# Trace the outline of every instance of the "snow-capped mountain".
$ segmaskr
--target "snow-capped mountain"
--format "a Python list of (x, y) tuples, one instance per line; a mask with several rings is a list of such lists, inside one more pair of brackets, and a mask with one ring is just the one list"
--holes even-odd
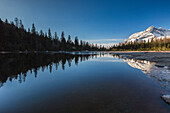
[(136, 41), (141, 42), (139, 41), (144, 41), (144, 39), (147, 43), (149, 39), (150, 42), (152, 38), (156, 39), (155, 38), (161, 39), (159, 38), (164, 38), (166, 35), (166, 38), (170, 38), (170, 29), (168, 30), (161, 28), (157, 28), (153, 26), (150, 27), (144, 31), (143, 31), (136, 33), (132, 34), (129, 38), (124, 41), (124, 43), (127, 43)]

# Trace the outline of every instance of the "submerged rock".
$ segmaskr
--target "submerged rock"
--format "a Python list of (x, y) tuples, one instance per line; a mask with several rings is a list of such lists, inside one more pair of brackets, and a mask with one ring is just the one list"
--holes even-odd
[(170, 95), (164, 95), (160, 97), (164, 100), (164, 101), (170, 105)]
[(159, 64), (155, 64), (155, 66), (159, 67), (163, 67), (162, 68), (166, 66), (164, 66)]

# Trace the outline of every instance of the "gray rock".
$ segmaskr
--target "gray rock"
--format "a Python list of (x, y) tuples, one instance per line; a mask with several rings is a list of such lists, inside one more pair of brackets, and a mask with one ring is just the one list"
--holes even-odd
[(164, 100), (164, 101), (170, 105), (170, 95), (164, 95), (160, 97)]

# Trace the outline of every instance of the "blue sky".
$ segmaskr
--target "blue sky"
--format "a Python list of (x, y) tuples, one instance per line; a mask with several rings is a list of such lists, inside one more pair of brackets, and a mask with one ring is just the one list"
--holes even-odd
[(95, 43), (101, 43), (107, 45), (120, 42), (127, 38), (132, 34), (139, 31), (144, 30), (150, 26), (153, 25), (157, 27), (161, 27), (166, 29), (170, 29), (170, 0), (110, 0), (26, 0), (0, 0), (0, 18), (5, 19), (12, 20), (16, 17), (22, 19), (24, 24), (26, 28), (31, 27), (31, 23), (35, 23), (37, 30), (43, 29), (43, 31), (47, 31), (50, 26), (52, 32), (57, 31), (60, 36), (62, 31), (65, 31), (66, 37), (69, 33), (73, 37), (78, 36), (80, 39), (89, 41)]

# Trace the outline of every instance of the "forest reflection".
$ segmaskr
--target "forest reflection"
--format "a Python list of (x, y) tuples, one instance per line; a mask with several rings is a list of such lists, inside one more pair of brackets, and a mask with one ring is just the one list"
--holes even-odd
[[(75, 54), (57, 53), (39, 53), (19, 54), (14, 54), (10, 53), (12, 54), (1, 54), (0, 57), (0, 88), (7, 80), (11, 81), (14, 79), (18, 79), (20, 83), (24, 82), (27, 75), (28, 70), (29, 71), (35, 75), (36, 78), (38, 74), (38, 72), (40, 69), (43, 73), (45, 69), (48, 69), (50, 72), (51, 74), (52, 70), (52, 66), (56, 66), (55, 67), (57, 71), (59, 65), (61, 65), (63, 70), (65, 70), (65, 64), (68, 63), (69, 68), (74, 61), (77, 66), (78, 64), (78, 63), (89, 59), (90, 58), (98, 57), (98, 54)], [(99, 54), (99, 56), (103, 55), (105, 54)]]

